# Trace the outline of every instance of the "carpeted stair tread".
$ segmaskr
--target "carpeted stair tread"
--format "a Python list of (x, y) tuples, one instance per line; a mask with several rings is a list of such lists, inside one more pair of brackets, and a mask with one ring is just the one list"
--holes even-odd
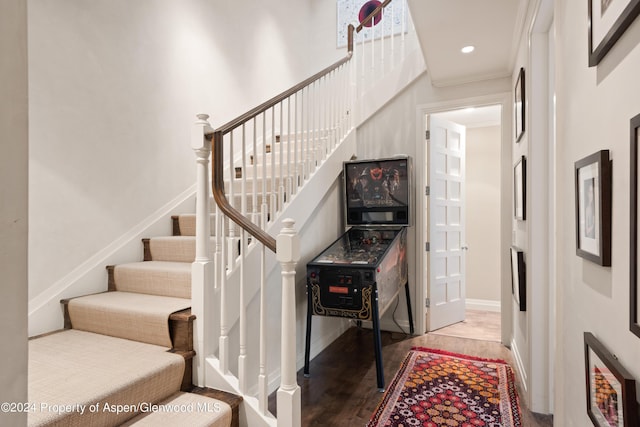
[[(188, 262), (194, 262), (195, 258), (195, 236), (165, 236), (163, 237), (155, 237), (148, 240), (148, 250), (148, 254), (145, 254), (145, 261), (153, 260), (157, 261)], [(214, 238), (211, 238), (211, 249), (215, 244)]]
[[(195, 236), (196, 232), (196, 214), (181, 214), (173, 217), (173, 236)], [(235, 235), (239, 235), (241, 228), (236, 224), (227, 220), (223, 222), (222, 228), (223, 227), (222, 233), (225, 237), (229, 235), (229, 228), (232, 227), (234, 231)], [(215, 214), (210, 214), (210, 232), (211, 236), (216, 236)], [(211, 201), (211, 206), (215, 206), (215, 202)], [(235, 206), (240, 207), (239, 201)]]
[[(179, 235), (184, 236), (195, 236), (196, 232), (196, 214), (181, 214), (174, 217), (177, 221), (177, 230), (179, 230)], [(214, 235), (215, 231), (215, 214), (210, 214), (210, 227), (211, 235)]]
[[(134, 405), (140, 402), (158, 402), (179, 391), (185, 366), (184, 357), (169, 352), (163, 347), (77, 330), (65, 330), (29, 340), (29, 365), (28, 388), (29, 402), (36, 404), (35, 411), (29, 411), (28, 426), (94, 426), (119, 425), (137, 414), (130, 409), (119, 414), (105, 410), (105, 405)], [(86, 405), (84, 415), (78, 412), (56, 413), (54, 405)], [(88, 406), (98, 404), (98, 410), (90, 411)]]
[(168, 347), (172, 346), (170, 335), (168, 318), (173, 313), (191, 307), (191, 299), (189, 299), (115, 291), (89, 295), (72, 299), (68, 302), (68, 310), (72, 328), (92, 332)]
[(230, 425), (232, 416), (231, 408), (227, 403), (201, 395), (191, 393), (179, 392), (158, 403), (155, 411), (141, 414), (121, 426), (122, 427), (129, 427), (133, 426), (140, 427), (188, 426), (193, 427), (225, 427)]
[(116, 265), (114, 268), (114, 280), (115, 290), (119, 291), (168, 296), (172, 297), (190, 299), (191, 297), (191, 263), (181, 262), (157, 261), (147, 261), (143, 262), (131, 263)]

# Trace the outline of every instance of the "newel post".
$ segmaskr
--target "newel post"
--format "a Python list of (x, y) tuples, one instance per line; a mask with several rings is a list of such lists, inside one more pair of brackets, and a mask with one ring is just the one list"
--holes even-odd
[(284, 219), (282, 229), (276, 240), (276, 256), (281, 265), (282, 275), (281, 343), (281, 383), (277, 395), (277, 414), (279, 427), (299, 427), (301, 423), (301, 403), (300, 388), (297, 383), (296, 376), (296, 318), (295, 295), (295, 267), (300, 258), (299, 237), (293, 226), (295, 222), (291, 219)]
[(213, 264), (210, 253), (210, 208), (209, 203), (210, 197), (209, 174), (208, 170), (213, 130), (207, 120), (210, 117), (206, 114), (198, 114), (191, 135), (191, 146), (196, 155), (197, 180), (196, 201), (196, 258), (192, 265), (192, 279), (191, 286), (192, 312), (196, 317), (194, 324), (194, 349), (196, 353), (193, 369), (193, 384), (200, 386), (205, 386), (205, 358), (210, 353), (211, 339), (207, 338), (207, 325), (212, 325), (211, 313), (213, 313), (212, 301), (213, 289)]

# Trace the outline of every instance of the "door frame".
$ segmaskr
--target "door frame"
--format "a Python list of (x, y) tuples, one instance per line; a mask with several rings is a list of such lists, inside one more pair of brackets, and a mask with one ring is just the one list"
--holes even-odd
[(418, 333), (426, 333), (426, 301), (428, 281), (428, 277), (425, 246), (428, 227), (426, 209), (426, 196), (424, 190), (429, 175), (423, 166), (427, 152), (425, 138), (426, 124), (426, 116), (451, 110), (472, 107), (482, 107), (492, 105), (501, 105), (501, 152), (500, 163), (501, 167), (500, 242), (500, 275), (501, 297), (501, 342), (508, 346), (511, 340), (512, 330), (512, 310), (510, 261), (508, 249), (511, 245), (511, 213), (512, 199), (511, 156), (512, 113), (511, 92), (503, 92), (489, 95), (418, 105), (416, 109), (416, 159), (414, 160), (416, 189), (415, 218), (416, 236), (416, 249), (424, 251), (422, 256), (416, 255), (416, 280), (420, 285), (416, 286), (416, 329)]

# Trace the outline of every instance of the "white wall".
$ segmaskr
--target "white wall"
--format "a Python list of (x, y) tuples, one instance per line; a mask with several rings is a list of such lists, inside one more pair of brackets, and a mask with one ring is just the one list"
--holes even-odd
[[(310, 43), (312, 15), (324, 6), (316, 2), (288, 0), (270, 3), (191, 0), (184, 2), (161, 0), (133, 2), (123, 0), (81, 1), (34, 0), (29, 3), (29, 88), (30, 92), (29, 211), (29, 298), (48, 301), (42, 309), (47, 311), (49, 330), (63, 325), (57, 299), (105, 289), (106, 271), (99, 283), (75, 283), (74, 278), (83, 262), (124, 235), (151, 214), (192, 186), (195, 180), (195, 157), (190, 147), (189, 135), (197, 112), (208, 112), (212, 126), (219, 126), (317, 71), (317, 64), (330, 65), (337, 51), (323, 52)], [(52, 285), (66, 290), (60, 295), (52, 291)]]
[(515, 303), (512, 308), (512, 330), (511, 347), (524, 393), (523, 400), (534, 412), (548, 413), (552, 411), (553, 378), (550, 372), (553, 368), (553, 331), (555, 319), (553, 314), (555, 286), (553, 272), (554, 236), (552, 192), (554, 163), (552, 123), (550, 116), (553, 105), (553, 79), (549, 79), (553, 61), (549, 61), (549, 52), (553, 43), (553, 1), (548, 0), (529, 1), (512, 76), (512, 87), (515, 87), (521, 66), (525, 71), (525, 132), (520, 142), (512, 142), (512, 168), (524, 155), (526, 159), (526, 221), (512, 219), (512, 243), (524, 251), (526, 274), (526, 311), (520, 311)]
[[(28, 140), (27, 57), (27, 0), (0, 2), (0, 83), (0, 197), (2, 201), (0, 205), (0, 270), (2, 274), (2, 284), (0, 288), (0, 323), (3, 327), (0, 351), (0, 402), (27, 403), (27, 255), (28, 211), (27, 198)], [(3, 410), (0, 414), (0, 425), (26, 425), (26, 412), (7, 413)]]
[[(528, 220), (517, 220), (513, 214), (513, 207), (511, 208), (512, 228), (512, 244), (523, 250), (526, 269), (527, 297), (531, 286), (531, 269), (536, 268), (529, 263), (529, 227), (531, 220), (531, 202), (530, 198), (531, 178), (531, 160), (529, 154), (529, 136), (531, 124), (528, 119), (530, 105), (525, 101), (525, 110), (526, 116), (524, 133), (519, 142), (515, 144), (515, 131), (512, 131), (511, 184), (510, 192), (514, 195), (514, 189), (513, 169), (522, 156), (526, 157), (527, 172), (525, 176), (526, 183), (525, 208), (525, 214)], [(529, 356), (528, 316), (531, 311), (531, 301), (527, 301), (528, 311), (520, 311), (518, 305), (514, 302), (511, 307), (512, 313), (512, 326), (511, 347), (525, 395), (522, 399), (529, 404), (530, 361)], [(522, 35), (511, 81), (511, 90), (514, 91), (521, 66), (525, 69), (525, 100), (529, 92), (530, 82), (530, 70), (528, 60), (528, 30), (526, 25), (522, 30)], [(529, 12), (526, 22), (530, 22), (533, 16)], [(515, 118), (512, 127), (515, 129)]]
[(500, 303), (500, 241), (498, 237), (500, 233), (500, 178), (501, 130), (500, 126), (489, 126), (491, 127), (467, 128), (466, 145), (466, 226), (466, 242), (469, 247), (466, 257), (466, 298)]
[[(586, 415), (583, 332), (592, 332), (619, 360), (636, 379), (640, 381), (640, 339), (629, 331), (629, 314), (630, 164), (629, 119), (640, 113), (640, 81), (637, 76), (640, 65), (640, 21), (636, 20), (605, 58), (598, 67), (589, 68), (587, 64), (587, 10), (582, 0), (567, 0), (555, 4), (557, 88), (558, 185), (557, 189), (558, 275), (557, 385), (555, 423), (567, 427), (589, 425), (590, 421)], [(613, 165), (612, 267), (601, 267), (575, 255), (574, 162), (601, 149), (609, 149)]]

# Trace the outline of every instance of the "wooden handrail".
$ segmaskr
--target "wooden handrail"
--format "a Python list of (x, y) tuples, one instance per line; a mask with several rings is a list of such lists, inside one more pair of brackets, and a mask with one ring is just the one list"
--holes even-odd
[(373, 20), (376, 15), (392, 1), (386, 0), (369, 14), (356, 29), (352, 24), (348, 24), (348, 51), (346, 56), (335, 63), (310, 77), (298, 84), (234, 119), (207, 135), (207, 138), (212, 138), (212, 192), (217, 205), (223, 213), (272, 251), (276, 253), (276, 240), (236, 209), (228, 201), (224, 189), (223, 139), (226, 134), (290, 97), (304, 88), (319, 80), (349, 61), (353, 55), (354, 32), (360, 32), (368, 21)]
[(224, 191), (223, 136), (234, 129), (284, 100), (338, 68), (350, 60), (353, 54), (353, 41), (354, 25), (348, 24), (348, 51), (346, 56), (332, 65), (319, 72), (284, 92), (274, 97), (246, 113), (215, 130), (212, 135), (212, 193), (217, 204), (223, 213), (272, 251), (276, 253), (276, 240), (271, 236), (243, 215), (228, 202)]
[(276, 252), (276, 240), (270, 235), (244, 216), (229, 203), (224, 192), (223, 161), (223, 132), (218, 130), (213, 133), (212, 160), (212, 192), (215, 200), (220, 209), (232, 220), (246, 230), (253, 236), (274, 252)]

